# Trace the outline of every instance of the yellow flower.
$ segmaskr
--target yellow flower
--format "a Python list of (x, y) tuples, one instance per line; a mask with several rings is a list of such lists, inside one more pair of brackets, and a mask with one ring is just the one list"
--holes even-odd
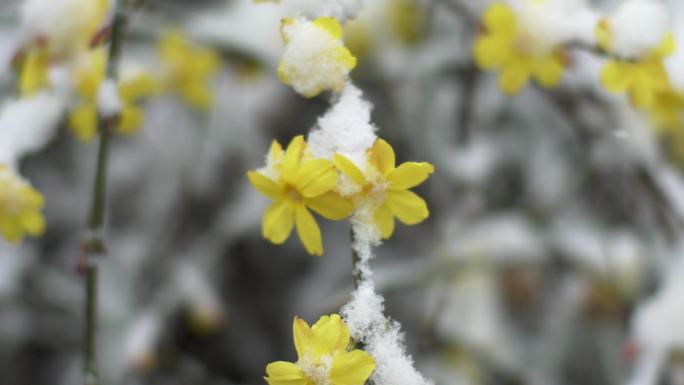
[(313, 97), (325, 90), (341, 91), (349, 73), (356, 65), (356, 59), (342, 43), (342, 27), (334, 17), (321, 17), (311, 22), (304, 20), (288, 18), (282, 20), (281, 33), (286, 45), (285, 51), (278, 66), (278, 75), (282, 82), (291, 86), (300, 94), (305, 97)]
[(369, 354), (361, 350), (347, 350), (350, 343), (350, 334), (346, 325), (338, 314), (333, 314), (329, 316), (323, 316), (311, 327), (303, 320), (295, 317), (293, 325), (294, 342), (299, 360), (295, 363), (279, 361), (268, 364), (266, 368), (267, 375), (265, 379), (269, 385), (363, 385), (375, 368), (375, 361)]
[(427, 19), (425, 10), (417, 0), (391, 0), (386, 6), (385, 12), (389, 27), (400, 43), (409, 46), (415, 45), (423, 36), (425, 31), (425, 23)]
[[(658, 93), (666, 92), (669, 87), (669, 79), (662, 60), (673, 53), (675, 49), (675, 42), (673, 36), (670, 32), (663, 40), (660, 45), (647, 54), (633, 60), (611, 60), (606, 63), (601, 72), (600, 76), (601, 82), (606, 89), (616, 93), (627, 92), (631, 102), (637, 107), (643, 108), (652, 106)], [(606, 23), (599, 23), (596, 33), (600, 46), (605, 50), (609, 50), (612, 45), (612, 35)]]
[(254, 187), (274, 202), (265, 212), (262, 222), (262, 232), (264, 237), (275, 244), (282, 244), (289, 236), (294, 226), (296, 226), (299, 237), (307, 252), (313, 255), (322, 255), (323, 251), (320, 229), (309, 209), (314, 211), (326, 218), (339, 221), (350, 215), (354, 208), (351, 201), (342, 197), (334, 190), (338, 180), (338, 175), (331, 161), (324, 159), (313, 159), (302, 136), (297, 136), (290, 143), (284, 153), (278, 142), (273, 141), (268, 157), (267, 167), (261, 170), (248, 172), (247, 176)]
[(220, 63), (220, 57), (215, 51), (194, 45), (181, 30), (173, 30), (168, 32), (163, 36), (158, 45), (158, 52), (165, 65), (164, 84), (170, 91), (176, 93), (186, 102), (195, 108), (205, 110), (211, 108), (213, 101), (213, 93), (211, 87), (211, 79), (219, 69)]
[(45, 229), (45, 221), (40, 211), (43, 207), (44, 203), (44, 198), (40, 193), (31, 187), (31, 185), (18, 176), (15, 172), (8, 167), (0, 164), (0, 233), (7, 240), (12, 243), (19, 243), (25, 234), (36, 236), (41, 235)]
[[(99, 48), (88, 53), (85, 62), (75, 71), (74, 80), (74, 87), (80, 98), (80, 104), (73, 108), (69, 115), (69, 127), (77, 138), (87, 142), (96, 136), (98, 124), (98, 111), (97, 106), (99, 89), (105, 78), (107, 55), (103, 48)], [(123, 75), (118, 86), (118, 91), (122, 104), (121, 112), (116, 130), (122, 134), (130, 134), (136, 132), (141, 126), (144, 115), (143, 110), (135, 104), (141, 99), (154, 93), (156, 84), (149, 74), (143, 71), (139, 71), (132, 75)]]
[(30, 96), (35, 94), (41, 90), (50, 86), (48, 75), (49, 64), (49, 55), (46, 49), (38, 47), (32, 47), (25, 53), (19, 73), (18, 86), (21, 96)]
[(660, 133), (664, 133), (672, 131), (684, 131), (684, 94), (669, 87), (667, 89), (656, 94), (653, 104), (648, 110), (656, 130)]
[(545, 87), (552, 87), (559, 83), (563, 74), (565, 62), (565, 54), (559, 47), (550, 45), (539, 36), (534, 35), (524, 29), (520, 24), (517, 16), (511, 8), (503, 4), (493, 4), (485, 12), (482, 20), (485, 31), (476, 40), (474, 46), (474, 57), (477, 65), (481, 68), (487, 70), (500, 69), (499, 86), (507, 94), (513, 94), (517, 92), (532, 78)]
[(426, 162), (405, 162), (395, 168), (395, 155), (391, 146), (382, 139), (378, 139), (367, 153), (367, 166), (363, 171), (347, 158), (340, 154), (336, 154), (333, 161), (338, 169), (361, 188), (356, 200), (369, 199), (374, 209), (372, 219), (380, 232), (383, 239), (389, 238), (394, 230), (394, 221), (395, 217), (405, 224), (412, 225), (422, 222), (430, 215), (426, 202), (416, 194), (409, 190), (425, 181), (434, 171), (434, 166)]

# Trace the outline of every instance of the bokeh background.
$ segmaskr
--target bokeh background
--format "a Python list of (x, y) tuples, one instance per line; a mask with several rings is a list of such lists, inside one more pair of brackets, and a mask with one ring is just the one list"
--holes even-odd
[[(602, 59), (589, 51), (571, 51), (571, 64), (560, 86), (550, 90), (531, 85), (512, 98), (501, 94), (494, 74), (478, 70), (472, 59), (472, 43), (478, 31), (479, 15), (489, 2), (476, 0), (372, 0), (345, 29), (345, 41), (360, 62), (350, 76), (374, 105), (373, 118), (381, 136), (393, 144), (399, 160), (429, 161), (437, 171), (418, 191), (430, 205), (431, 218), (416, 227), (399, 226), (394, 236), (379, 247), (373, 265), (379, 291), (386, 297), (386, 314), (402, 323), (408, 348), (420, 370), (441, 385), (480, 384), (642, 384), (634, 373), (650, 357), (658, 361), (657, 383), (683, 384), (684, 312), (681, 297), (682, 229), (684, 225), (684, 182), (679, 139), (657, 134), (647, 115), (633, 109), (625, 98), (606, 93), (597, 78)], [(216, 99), (210, 111), (197, 111), (172, 95), (157, 95), (145, 102), (145, 127), (135, 135), (114, 137), (111, 153), (106, 226), (107, 255), (101, 258), (99, 361), (104, 384), (262, 385), (265, 365), (273, 360), (295, 360), (290, 325), (295, 314), (311, 322), (345, 304), (352, 286), (349, 224), (322, 222), (325, 256), (309, 257), (295, 237), (278, 247), (261, 238), (260, 220), (267, 201), (247, 184), (246, 171), (260, 167), (272, 138), (286, 144), (296, 134), (305, 134), (329, 105), (329, 95), (306, 100), (278, 81), (275, 69), (283, 47), (278, 31), (281, 18), (314, 10), (316, 1), (284, 0), (279, 4), (257, 4), (247, 0), (147, 0), (133, 15), (122, 58), (154, 72), (159, 60), (155, 46), (166, 29), (182, 28), (196, 45), (218, 51), (222, 64), (211, 84)], [(22, 161), (20, 170), (46, 197), (47, 233), (16, 246), (0, 241), (0, 384), (24, 385), (81, 383), (83, 279), (78, 270), (79, 244), (84, 232), (98, 145), (76, 140), (63, 123), (45, 148)], [(14, 96), (15, 74), (9, 64), (20, 40), (19, 0), (0, 2), (0, 91), (4, 100)], [(682, 2), (667, 1), (675, 31), (684, 21)], [(620, 1), (594, 1), (597, 10), (608, 10)]]

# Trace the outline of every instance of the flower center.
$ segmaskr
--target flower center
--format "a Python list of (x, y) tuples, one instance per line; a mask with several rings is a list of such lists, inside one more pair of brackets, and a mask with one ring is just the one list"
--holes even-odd
[(302, 198), (301, 195), (298, 190), (294, 187), (290, 185), (286, 185), (285, 187), (285, 191), (288, 197), (295, 202), (299, 202)]
[(520, 53), (525, 54), (532, 55), (541, 53), (545, 50), (545, 45), (536, 37), (532, 34), (526, 31), (519, 31), (514, 40), (513, 45), (516, 51)]
[(317, 385), (330, 385), (330, 372), (333, 360), (331, 356), (327, 355), (312, 358), (306, 357), (296, 363), (302, 370), (308, 378), (312, 380)]

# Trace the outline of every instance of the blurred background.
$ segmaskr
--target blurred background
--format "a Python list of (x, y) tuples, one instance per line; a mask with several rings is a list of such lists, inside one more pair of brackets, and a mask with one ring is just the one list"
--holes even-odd
[[(472, 45), (486, 0), (371, 0), (345, 28), (345, 43), (360, 61), (350, 77), (374, 105), (373, 118), (381, 137), (393, 144), (399, 161), (429, 161), (437, 171), (417, 192), (427, 200), (432, 216), (418, 227), (399, 226), (394, 236), (379, 247), (373, 265), (379, 292), (386, 297), (386, 314), (402, 323), (408, 348), (419, 369), (439, 385), (484, 384), (684, 384), (684, 284), (682, 229), (684, 225), (684, 139), (655, 130), (649, 116), (632, 108), (626, 98), (611, 95), (600, 87), (597, 75), (603, 59), (588, 51), (570, 51), (570, 64), (561, 84), (552, 90), (529, 85), (512, 98), (501, 94), (494, 73), (481, 71), (473, 64)], [(100, 261), (99, 365), (104, 384), (262, 385), (267, 362), (295, 359), (290, 325), (295, 314), (313, 323), (320, 315), (336, 312), (348, 299), (352, 284), (348, 223), (322, 222), (325, 256), (309, 257), (294, 236), (278, 247), (261, 238), (260, 220), (268, 201), (247, 184), (246, 171), (260, 167), (272, 138), (286, 144), (294, 135), (306, 134), (329, 105), (329, 95), (306, 100), (278, 81), (275, 69), (283, 47), (279, 32), (280, 18), (314, 11), (317, 1), (283, 0), (278, 4), (236, 0), (146, 0), (132, 16), (121, 59), (155, 74), (161, 66), (157, 47), (166, 30), (181, 29), (194, 46), (215, 51), (221, 61), (210, 82), (214, 100), (211, 109), (197, 109), (168, 92), (144, 100), (145, 122), (139, 133), (115, 136), (111, 147), (106, 226), (107, 255)], [(98, 142), (75, 139), (63, 118), (46, 147), (22, 160), (19, 170), (45, 197), (46, 234), (14, 246), (0, 239), (0, 384), (24, 385), (81, 383), (83, 278), (78, 271), (79, 243), (84, 235)], [(0, 92), (5, 101), (16, 95), (12, 58), (21, 42), (20, 1), (3, 0), (0, 7)], [(675, 30), (684, 24), (684, 9), (678, 0), (667, 3)], [(620, 1), (593, 1), (596, 10), (608, 10)]]

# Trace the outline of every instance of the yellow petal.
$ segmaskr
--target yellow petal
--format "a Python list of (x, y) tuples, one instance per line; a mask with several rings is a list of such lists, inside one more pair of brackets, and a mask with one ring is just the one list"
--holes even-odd
[(483, 35), (477, 38), (473, 47), (474, 52), (473, 52), (475, 61), (480, 69), (492, 69), (503, 65), (510, 55), (510, 48), (508, 39), (503, 39), (496, 36)]
[(0, 218), (0, 232), (7, 241), (13, 244), (17, 244), (22, 240), (23, 236), (23, 231), (21, 227), (15, 220), (8, 218)]
[(293, 228), (295, 217), (295, 207), (293, 203), (287, 200), (283, 200), (272, 204), (266, 211), (262, 219), (262, 232), (264, 237), (275, 244), (281, 244), (288, 238)]
[(629, 86), (632, 78), (633, 70), (632, 65), (628, 63), (624, 63), (616, 61), (610, 61), (602, 68), (600, 78), (601, 82), (605, 88), (612, 92), (624, 92)]
[(517, 32), (518, 26), (517, 16), (509, 6), (499, 3), (497, 3), (490, 6), (486, 11), (483, 17), (483, 23), (489, 33), (512, 36)]
[(390, 209), (384, 204), (378, 208), (374, 215), (374, 219), (383, 239), (387, 239), (393, 234), (394, 228), (394, 217)]
[(119, 86), (119, 92), (121, 99), (125, 102), (131, 103), (155, 93), (157, 88), (157, 82), (146, 72), (142, 72), (123, 82)]
[(119, 119), (119, 123), (117, 128), (117, 132), (121, 134), (128, 135), (138, 132), (142, 125), (144, 117), (144, 113), (142, 109), (136, 106), (132, 105), (125, 105), (122, 109)]
[(295, 317), (293, 324), (293, 337), (295, 346), (299, 359), (302, 359), (312, 348), (312, 342), (314, 337), (312, 332), (308, 324), (302, 319)]
[(49, 85), (48, 71), (49, 63), (49, 56), (45, 50), (37, 49), (32, 49), (27, 54), (22, 65), (19, 77), (19, 90), (22, 96), (27, 96), (32, 95)]
[(296, 19), (287, 17), (289, 18), (282, 18), (281, 21), (280, 33), (283, 40), (287, 45), (288, 41), (287, 35), (284, 31), (286, 27), (291, 25), (297, 22)]
[(387, 178), (390, 185), (390, 189), (397, 190), (402, 190), (409, 189), (418, 185), (425, 181), (428, 177), (428, 176), (434, 172), (434, 167), (432, 164), (425, 162), (405, 162), (390, 172)]
[(600, 48), (606, 51), (610, 50), (612, 46), (614, 37), (613, 33), (607, 20), (603, 19), (597, 25), (594, 32), (595, 34), (595, 38)]
[(319, 196), (311, 198), (306, 198), (305, 202), (308, 207), (325, 218), (332, 220), (341, 220), (347, 218), (355, 209), (353, 202), (349, 199), (344, 198), (335, 192), (332, 191)]
[(272, 142), (267, 156), (268, 162), (274, 162), (281, 161), (284, 153), (282, 147), (278, 141), (274, 140)]
[(272, 180), (266, 176), (258, 172), (254, 171), (248, 171), (247, 176), (249, 181), (253, 186), (254, 188), (272, 200), (281, 200), (284, 196), (284, 192), (282, 188), (276, 183)]
[(43, 234), (45, 229), (45, 219), (40, 213), (36, 212), (31, 212), (26, 214), (21, 217), (21, 222), (26, 232), (34, 236)]
[(332, 163), (326, 159), (314, 159), (301, 164), (295, 184), (296, 188), (303, 197), (309, 198), (321, 195), (333, 189), (337, 183), (338, 175)]
[(354, 181), (357, 185), (362, 186), (366, 184), (366, 179), (364, 175), (360, 169), (350, 160), (346, 157), (338, 153), (333, 156), (333, 162), (336, 168)]
[[(355, 68), (357, 64), (357, 60), (346, 47), (342, 46), (335, 49), (335, 62), (342, 64), (342, 66), (346, 68), (350, 71)], [(342, 87), (339, 87), (341, 91)], [(341, 84), (344, 85), (344, 83)]]
[(425, 201), (413, 192), (406, 190), (400, 191), (389, 191), (385, 202), (387, 206), (391, 211), (393, 215), (397, 217), (402, 223), (409, 225), (417, 224), (425, 219), (430, 215)]
[(559, 56), (552, 54), (550, 54), (538, 60), (534, 69), (534, 76), (541, 86), (550, 87), (557, 85), (560, 81), (563, 75), (564, 67)]
[(265, 379), (269, 385), (308, 385), (308, 379), (300, 367), (292, 363), (283, 361), (277, 361), (267, 365), (266, 369), (267, 375)]
[(318, 355), (328, 355), (346, 350), (350, 340), (350, 334), (349, 329), (338, 314), (333, 314), (329, 316), (322, 316), (311, 328), (314, 336), (314, 349), (313, 354)]
[(79, 139), (83, 141), (90, 141), (97, 133), (98, 120), (96, 107), (94, 104), (88, 103), (75, 108), (69, 115), (69, 126), (73, 134)]
[(184, 84), (181, 86), (180, 91), (181, 97), (189, 104), (195, 108), (205, 111), (210, 109), (213, 104), (213, 93), (208, 84), (196, 81), (192, 81)]
[(298, 170), (306, 147), (306, 143), (303, 136), (299, 135), (292, 139), (285, 152), (282, 166), (283, 168), (283, 179), (292, 184), (296, 183), (296, 180), (298, 176)]
[(499, 86), (506, 94), (511, 95), (517, 93), (529, 80), (531, 68), (525, 59), (518, 59), (514, 60), (510, 60), (507, 64), (503, 66), (499, 79)]
[(87, 60), (81, 68), (77, 69), (74, 78), (74, 86), (81, 97), (88, 101), (94, 102), (96, 101), (100, 85), (104, 79), (107, 59), (107, 52), (102, 48), (98, 48), (88, 53), (86, 58)]
[(376, 365), (374, 359), (367, 353), (361, 350), (353, 350), (353, 351), (337, 355), (334, 359), (330, 374), (332, 385), (363, 385), (372, 373)]
[(303, 203), (296, 204), (295, 215), (295, 222), (298, 234), (301, 241), (308, 253), (318, 256), (323, 255), (323, 248), (320, 230), (315, 220)]
[(382, 139), (377, 139), (370, 150), (369, 163), (373, 165), (383, 176), (387, 176), (395, 167), (395, 155), (393, 149), (387, 142)]
[(676, 49), (676, 45), (674, 37), (672, 32), (668, 32), (654, 52), (654, 55), (658, 58), (663, 58), (670, 55), (674, 53)]
[(655, 92), (656, 86), (655, 81), (646, 71), (636, 71), (632, 78), (632, 82), (629, 91), (630, 100), (636, 107), (645, 108), (652, 106), (655, 99)]
[(342, 38), (342, 28), (336, 18), (332, 17), (320, 17), (313, 21), (312, 24), (324, 30), (330, 34), (334, 38), (338, 40)]

